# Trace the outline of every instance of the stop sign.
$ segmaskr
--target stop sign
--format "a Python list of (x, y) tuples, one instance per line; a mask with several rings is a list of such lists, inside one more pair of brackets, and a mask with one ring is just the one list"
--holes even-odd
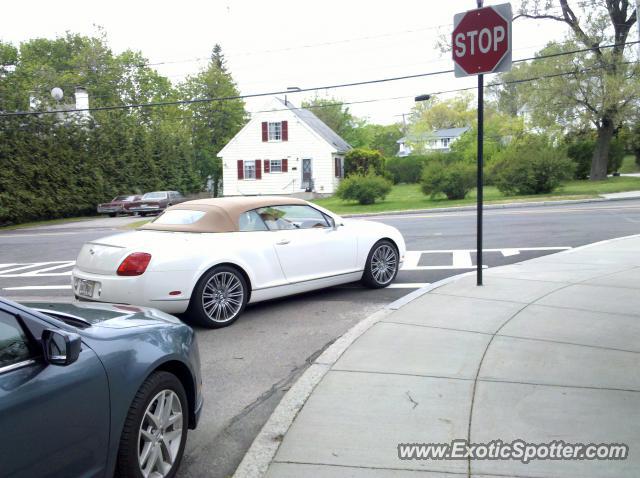
[(511, 70), (511, 22), (512, 16), (510, 3), (501, 5), (491, 6), (456, 14), (454, 18), (454, 28), (452, 36), (453, 56), (456, 77)]

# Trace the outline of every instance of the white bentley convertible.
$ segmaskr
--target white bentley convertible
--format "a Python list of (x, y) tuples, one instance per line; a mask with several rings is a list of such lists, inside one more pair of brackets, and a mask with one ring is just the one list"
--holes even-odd
[(229, 325), (240, 315), (246, 304), (360, 280), (370, 288), (387, 287), (394, 279), (405, 255), (405, 243), (399, 231), (391, 226), (375, 222), (344, 219), (324, 209), (303, 200), (283, 197), (237, 197), (189, 201), (171, 207), (154, 220), (135, 231), (114, 235), (86, 243), (80, 251), (72, 276), (73, 290), (77, 299), (129, 304), (153, 307), (169, 313), (188, 313), (189, 318), (200, 325), (215, 328)]

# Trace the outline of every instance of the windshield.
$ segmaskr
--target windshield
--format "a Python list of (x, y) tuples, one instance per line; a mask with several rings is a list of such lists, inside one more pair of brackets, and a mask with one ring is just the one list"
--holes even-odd
[(144, 200), (150, 200), (166, 199), (168, 193), (164, 192), (149, 192), (151, 193), (147, 193), (141, 198)]

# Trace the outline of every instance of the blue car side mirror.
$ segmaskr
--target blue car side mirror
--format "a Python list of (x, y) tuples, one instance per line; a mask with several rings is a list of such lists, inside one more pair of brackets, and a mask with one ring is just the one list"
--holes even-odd
[(42, 343), (45, 360), (49, 364), (65, 366), (75, 362), (79, 357), (81, 350), (81, 338), (78, 334), (70, 333), (58, 330), (45, 329), (42, 334)]

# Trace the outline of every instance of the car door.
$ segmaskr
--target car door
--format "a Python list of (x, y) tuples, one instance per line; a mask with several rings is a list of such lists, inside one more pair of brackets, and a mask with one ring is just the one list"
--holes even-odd
[(76, 362), (65, 366), (46, 364), (38, 338), (44, 328), (55, 329), (55, 327), (25, 313), (2, 305), (0, 311), (0, 476), (23, 477), (67, 477), (82, 476), (93, 477), (104, 476), (109, 443), (109, 428), (110, 424), (109, 395), (106, 372), (96, 354), (83, 343), (80, 355)]
[(343, 227), (334, 228), (327, 216), (313, 207), (305, 205), (285, 205), (258, 209), (258, 213), (272, 232), (274, 246), (283, 271), (288, 282), (292, 283), (349, 273), (356, 270), (357, 239)]

